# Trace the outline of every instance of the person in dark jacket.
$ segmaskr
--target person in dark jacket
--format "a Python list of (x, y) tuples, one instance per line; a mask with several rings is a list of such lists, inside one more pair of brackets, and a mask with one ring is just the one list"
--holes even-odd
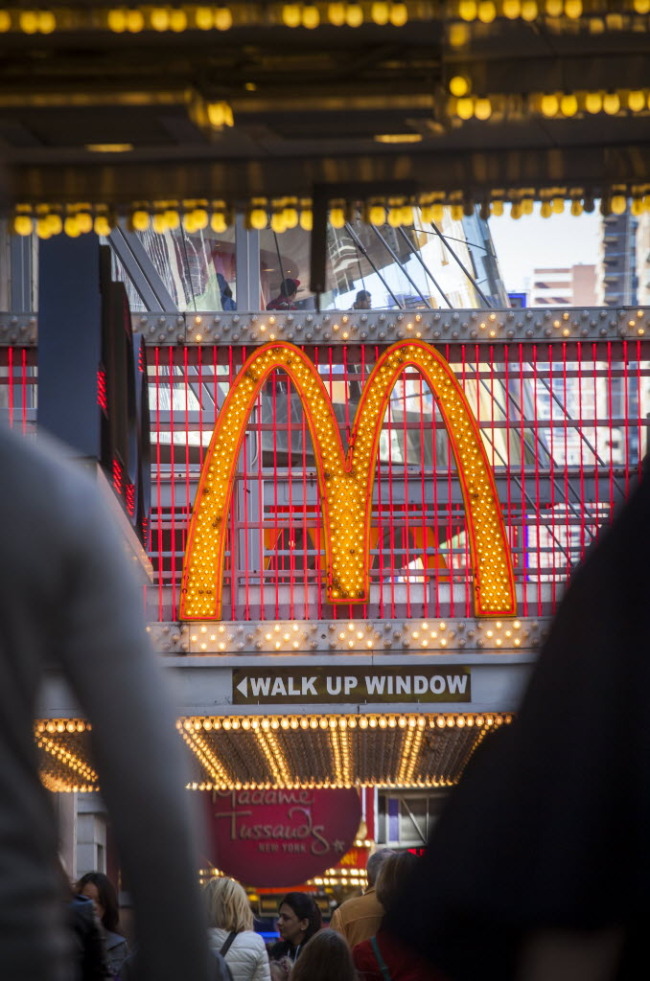
[(271, 946), (269, 954), (272, 981), (281, 981), (288, 977), (293, 963), (299, 955), (305, 943), (320, 930), (322, 923), (320, 911), (312, 897), (306, 893), (290, 892), (280, 902), (277, 924), (280, 940)]
[(77, 884), (77, 891), (80, 895), (89, 898), (93, 904), (98, 918), (101, 924), (110, 974), (115, 977), (119, 975), (119, 970), (129, 954), (128, 944), (124, 936), (118, 932), (119, 920), (119, 907), (117, 895), (115, 888), (110, 880), (104, 873), (94, 871), (84, 874)]

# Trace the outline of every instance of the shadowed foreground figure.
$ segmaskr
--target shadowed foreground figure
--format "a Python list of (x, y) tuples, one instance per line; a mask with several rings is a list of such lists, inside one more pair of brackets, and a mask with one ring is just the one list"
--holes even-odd
[(535, 668), (516, 722), (485, 742), (473, 760), (433, 832), (424, 860), (388, 919), (388, 928), (444, 969), (453, 981), (522, 979), (526, 981), (607, 981), (640, 977), (634, 966), (635, 950), (641, 949), (645, 969), (645, 937), (650, 909), (650, 525), (650, 479), (646, 476), (573, 576)]
[(110, 521), (93, 483), (59, 459), (63, 448), (39, 449), (0, 426), (0, 758), (0, 971), (3, 981), (69, 981), (75, 977), (70, 965), (73, 941), (57, 865), (57, 833), (48, 795), (39, 781), (33, 726), (37, 693), (46, 666), (58, 667), (71, 685), (92, 726), (93, 752), (135, 908), (140, 977), (145, 981), (214, 981), (214, 963), (209, 960), (205, 921), (195, 876), (198, 865), (182, 750), (163, 677), (145, 635), (140, 591), (119, 546), (120, 533)]

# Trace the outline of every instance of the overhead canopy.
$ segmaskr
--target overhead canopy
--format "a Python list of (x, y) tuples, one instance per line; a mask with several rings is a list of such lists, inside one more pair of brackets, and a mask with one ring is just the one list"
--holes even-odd
[(105, 207), (109, 223), (118, 211), (205, 208), (228, 224), (233, 209), (272, 211), (287, 204), (309, 210), (315, 194), (331, 202), (395, 202), (492, 207), (510, 199), (525, 211), (534, 199), (574, 198), (578, 208), (601, 196), (616, 211), (630, 194), (638, 211), (650, 200), (650, 64), (647, 57), (648, 5), (644, 0), (624, 0), (613, 14), (604, 3), (570, 0), (433, 3), (230, 3), (227, 7), (195, 4), (133, 7), (76, 3), (74, 7), (52, 3), (41, 12), (14, 3), (0, 9), (0, 165), (7, 206), (48, 205)]
[[(176, 725), (193, 755), (194, 778), (190, 790), (246, 788), (321, 786), (340, 787), (360, 785), (380, 786), (449, 787), (458, 781), (473, 751), (489, 733), (512, 720), (510, 713), (408, 714), (240, 716), (194, 716), (181, 718)], [(38, 721), (35, 732), (43, 783), (52, 791), (92, 791), (100, 789), (90, 751), (89, 724), (81, 719), (62, 718)]]

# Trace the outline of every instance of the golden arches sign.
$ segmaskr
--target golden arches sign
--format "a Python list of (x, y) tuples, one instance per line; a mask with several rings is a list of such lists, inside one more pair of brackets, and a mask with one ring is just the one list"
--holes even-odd
[(231, 387), (219, 415), (203, 467), (190, 526), (183, 575), (180, 619), (220, 619), (227, 514), (232, 500), (236, 465), (248, 421), (261, 387), (271, 372), (280, 367), (290, 378), (300, 398), (312, 440), (318, 477), (324, 530), (327, 573), (327, 597), (329, 602), (366, 603), (369, 589), (369, 548), (372, 496), (382, 419), (392, 390), (401, 373), (409, 365), (417, 368), (433, 391), (450, 438), (463, 493), (474, 578), (474, 601), (476, 616), (513, 615), (517, 610), (510, 554), (494, 479), (474, 416), (453, 371), (438, 351), (421, 341), (404, 341), (394, 344), (381, 355), (364, 385), (346, 453), (343, 448), (331, 400), (316, 368), (303, 351), (291, 344), (279, 341), (265, 345), (248, 358)]

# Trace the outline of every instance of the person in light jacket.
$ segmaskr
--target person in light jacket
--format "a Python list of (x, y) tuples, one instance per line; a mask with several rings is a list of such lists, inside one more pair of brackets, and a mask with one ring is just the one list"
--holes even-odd
[(209, 942), (213, 952), (222, 953), (235, 981), (270, 981), (270, 968), (264, 940), (253, 929), (254, 917), (244, 888), (235, 880), (225, 876), (212, 878), (203, 886), (209, 925)]

